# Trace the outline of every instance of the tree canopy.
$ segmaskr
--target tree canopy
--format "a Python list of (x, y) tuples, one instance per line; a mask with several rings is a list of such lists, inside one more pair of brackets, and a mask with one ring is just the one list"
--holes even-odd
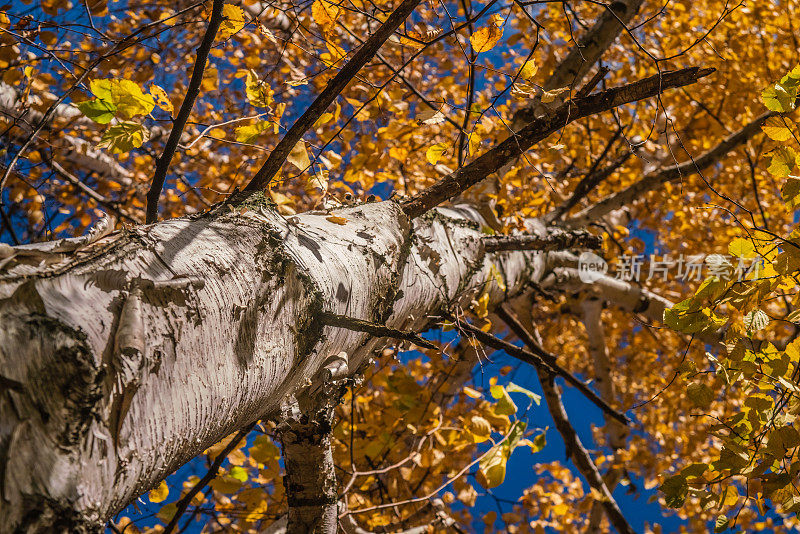
[[(487, 264), (481, 283), (457, 288), (466, 305), (447, 297), (401, 328), (388, 326), (392, 303), (373, 319), (317, 309), (323, 323), (394, 341), (377, 346), (373, 359), (346, 373), (323, 403), (327, 417), (262, 417), (238, 428), (204, 453), (209, 474), (138, 488), (150, 501), (161, 504), (157, 526), (139, 527), (131, 510), (108, 523), (115, 532), (174, 532), (195, 520), (208, 532), (277, 532), (306, 496), (287, 453), (295, 446), (319, 450), (295, 439), (308, 424), (321, 433), (318, 484), (331, 486), (336, 521), (345, 532), (407, 532), (491, 530), (515, 532), (636, 531), (614, 499), (623, 486), (652, 498), (681, 518), (685, 531), (791, 531), (799, 525), (800, 372), (800, 254), (797, 102), (800, 79), (797, 2), (700, 0), (542, 1), (533, 0), (443, 1), (184, 1), (24, 0), (0, 8), (0, 141), (0, 282), (25, 278), (54, 265), (26, 244), (51, 242), (47, 254), (66, 254), (120, 234), (146, 242), (144, 224), (222, 213), (297, 226), (301, 214), (320, 214), (331, 228), (360, 233), (397, 220), (424, 221), (435, 229), (413, 241), (432, 287), (449, 287), (445, 264), (464, 260), (464, 285)], [(508, 474), (507, 463), (522, 447), (538, 454), (557, 433), (566, 446), (566, 458)], [(606, 423), (582, 433), (560, 395), (569, 387), (601, 409)], [(525, 478), (525, 488), (516, 500), (489, 512), (475, 503), (512, 476)], [(515, 272), (517, 252), (548, 254), (545, 267)], [(459, 224), (436, 220), (448, 212), (439, 205), (472, 210)], [(383, 201), (397, 207), (391, 217), (358, 219)], [(389, 248), (379, 266), (402, 265), (409, 253)], [(520, 366), (535, 368), (540, 384), (521, 384), (515, 377)], [(122, 427), (131, 399), (123, 394), (116, 408), (116, 430)], [(586, 258), (604, 261), (609, 274), (586, 275)], [(531, 411), (548, 411), (552, 429), (530, 424)], [(17, 379), (0, 373), (0, 387), (12, 398)], [(70, 261), (87, 263), (112, 250), (95, 246), (94, 252)], [(480, 237), (479, 257), (457, 231)], [(662, 531), (655, 518), (648, 531)]]

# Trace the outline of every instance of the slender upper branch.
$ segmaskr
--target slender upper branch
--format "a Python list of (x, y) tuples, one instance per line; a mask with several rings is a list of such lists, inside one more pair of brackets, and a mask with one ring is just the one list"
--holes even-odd
[(346, 86), (369, 60), (373, 58), (383, 44), (411, 13), (422, 0), (404, 0), (382, 25), (364, 43), (357, 51), (349, 62), (328, 83), (326, 87), (291, 127), (271, 153), (260, 169), (247, 185), (244, 191), (253, 191), (264, 189), (280, 169), (291, 151), (310, 127), (315, 123)]
[(590, 96), (569, 101), (546, 116), (532, 120), (516, 134), (511, 136), (474, 160), (413, 197), (405, 203), (403, 209), (409, 217), (417, 217), (443, 202), (454, 197), (488, 176), (557, 130), (576, 120), (657, 95), (668, 89), (692, 84), (713, 72), (714, 68), (704, 68), (692, 67), (675, 71), (664, 72), (635, 82), (603, 91)]
[(224, 0), (214, 0), (210, 19), (205, 33), (197, 52), (192, 74), (187, 91), (166, 143), (163, 153), (156, 161), (155, 170), (152, 183), (147, 195), (146, 222), (151, 224), (157, 220), (158, 202), (166, 177), (167, 172), (193, 107), (195, 101), (199, 94), (207, 59), (217, 33), (223, 19), (222, 11)]
[(760, 131), (760, 127), (765, 123), (768, 118), (775, 116), (777, 112), (766, 112), (758, 117), (738, 131), (730, 135), (714, 147), (696, 158), (691, 159), (683, 163), (664, 168), (651, 172), (638, 181), (624, 189), (605, 198), (580, 212), (574, 217), (563, 222), (570, 227), (582, 227), (621, 207), (664, 184), (702, 171), (717, 162), (728, 153), (746, 142)]

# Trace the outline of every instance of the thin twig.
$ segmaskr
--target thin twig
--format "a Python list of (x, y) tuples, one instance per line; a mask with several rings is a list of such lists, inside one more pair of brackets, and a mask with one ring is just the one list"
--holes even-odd
[(355, 331), (367, 333), (373, 336), (380, 337), (385, 337), (409, 341), (419, 346), (430, 349), (437, 350), (437, 346), (421, 337), (417, 334), (412, 332), (406, 332), (356, 318), (326, 312), (322, 312), (322, 320), (326, 325), (344, 328)]

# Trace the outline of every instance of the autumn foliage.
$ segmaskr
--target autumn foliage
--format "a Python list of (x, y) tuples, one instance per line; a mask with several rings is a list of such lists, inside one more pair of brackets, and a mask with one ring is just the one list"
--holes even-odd
[[(800, 237), (794, 212), (800, 204), (800, 134), (795, 113), (800, 81), (797, 2), (647, 1), (597, 64), (608, 69), (588, 90), (601, 91), (666, 71), (695, 66), (717, 69), (695, 84), (576, 121), (560, 130), (459, 198), (491, 214), (485, 233), (511, 233), (533, 217), (604, 236), (601, 255), (611, 260), (643, 254), (645, 276), (655, 256), (704, 256), (702, 277), (642, 276), (641, 285), (675, 303), (658, 323), (610, 304), (601, 310), (606, 361), (596, 360), (578, 293), (538, 291), (529, 316), (547, 349), (575, 376), (609, 381), (605, 400), (634, 420), (628, 429), (609, 421), (581, 438), (610, 489), (640, 481), (639, 491), (673, 511), (691, 533), (727, 529), (791, 531), (799, 525), (800, 371)], [(30, 5), (5, 6), (0, 13), (0, 179), (4, 243), (17, 244), (82, 234), (107, 213), (123, 228), (142, 223), (154, 170), (189, 87), (195, 54), (212, 15), (212, 2), (125, 2), (44, 0)], [(585, 86), (544, 87), (549, 75), (611, 2), (461, 1), (422, 3), (296, 143), (267, 190), (276, 210), (286, 216), (313, 209), (328, 210), (375, 195), (380, 199), (411, 197), (514, 134), (522, 111), (534, 101), (538, 117), (547, 114)], [(340, 519), (374, 532), (403, 530), (427, 521), (433, 532), (485, 524), (488, 530), (518, 532), (610, 530), (608, 518), (591, 510), (601, 497), (567, 461), (538, 464), (522, 474), (527, 489), (498, 513), (476, 509), (475, 502), (505, 481), (507, 460), (523, 447), (538, 454), (556, 429), (530, 425), (529, 412), (547, 410), (533, 386), (515, 383), (513, 366), (488, 365), (492, 352), (440, 320), (436, 350), (400, 345), (380, 353), (366, 375), (352, 382), (336, 412), (332, 443), (343, 504)], [(169, 166), (158, 207), (160, 220), (198, 213), (242, 190), (295, 120), (390, 14), (397, 3), (317, 0), (298, 3), (225, 2), (196, 100)], [(287, 512), (276, 426), (264, 423), (233, 447), (217, 476), (192, 499), (185, 518), (196, 512), (210, 532), (258, 532)], [(151, 490), (148, 501), (161, 504), (158, 526), (138, 528), (133, 513), (117, 519), (114, 527), (125, 532), (161, 532), (176, 512), (176, 501), (199, 481), (197, 476)], [(486, 332), (514, 339), (480, 293), (464, 316)], [(587, 225), (580, 218), (586, 210), (651, 176), (652, 183)], [(691, 163), (768, 111), (773, 113), (750, 134), (700, 168)], [(493, 376), (463, 369), (463, 360), (486, 364)], [(208, 465), (229, 443), (224, 441), (205, 453)], [(684, 164), (674, 177), (657, 179), (660, 170)], [(582, 179), (606, 172), (588, 187)], [(589, 188), (571, 203), (577, 187)], [(662, 531), (655, 517), (648, 531)], [(332, 223), (348, 223), (331, 211)], [(504, 283), (499, 271), (488, 283)]]

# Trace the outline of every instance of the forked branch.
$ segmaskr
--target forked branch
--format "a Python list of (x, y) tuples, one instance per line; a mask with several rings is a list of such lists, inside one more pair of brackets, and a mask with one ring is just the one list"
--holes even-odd
[(692, 67), (675, 71), (664, 72), (635, 82), (603, 91), (586, 97), (568, 101), (550, 114), (531, 121), (517, 133), (481, 155), (469, 164), (455, 171), (428, 188), (410, 198), (403, 206), (405, 213), (412, 218), (418, 217), (438, 205), (456, 196), (490, 175), (554, 132), (579, 119), (604, 112), (626, 104), (646, 99), (661, 94), (667, 89), (689, 85), (712, 73), (716, 69)]

